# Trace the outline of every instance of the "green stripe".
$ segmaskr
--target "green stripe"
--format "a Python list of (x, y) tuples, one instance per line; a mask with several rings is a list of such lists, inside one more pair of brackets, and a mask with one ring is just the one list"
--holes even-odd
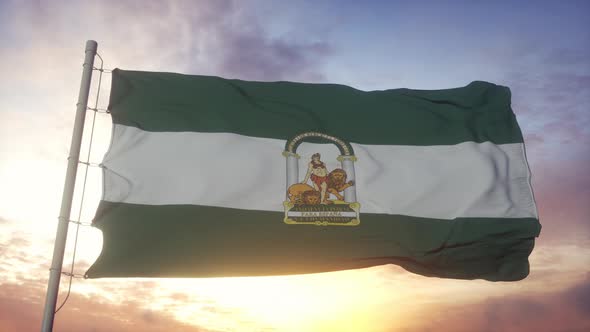
[(253, 82), (224, 79), (218, 77), (116, 70), (113, 73), (110, 107), (114, 123), (141, 128), (147, 131), (180, 132), (184, 131), (207, 132), (227, 132), (250, 136), (286, 140), (302, 132), (317, 131), (355, 143), (393, 145), (450, 145), (467, 141), (480, 142), (488, 141), (498, 144), (523, 142), (522, 135), (510, 106), (510, 89), (479, 80), (461, 88), (433, 91), (402, 89), (364, 92), (347, 86), (331, 84), (315, 84), (284, 82)]
[(361, 224), (357, 226), (341, 226), (287, 225), (282, 222), (283, 213), (244, 210), (190, 205), (173, 205), (157, 206), (116, 203), (101, 201), (94, 224), (103, 234), (103, 247), (101, 255), (87, 273), (90, 278), (109, 277), (206, 277), (302, 274), (365, 267), (390, 263), (399, 265), (412, 272), (428, 276), (469, 279), (485, 279), (495, 281), (519, 280), (527, 276), (529, 270), (528, 256), (540, 231), (540, 225), (536, 219), (499, 219), (463, 218), (452, 220), (438, 220), (395, 215), (361, 214)]

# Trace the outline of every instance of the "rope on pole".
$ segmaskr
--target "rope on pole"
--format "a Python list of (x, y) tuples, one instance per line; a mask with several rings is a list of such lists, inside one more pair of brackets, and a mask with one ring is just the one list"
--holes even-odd
[[(98, 106), (100, 95), (102, 81), (103, 67), (104, 62), (101, 56), (97, 53), (100, 63), (99, 74), (98, 83), (95, 100), (93, 108), (86, 107), (87, 110), (94, 110), (91, 123), (90, 141), (89, 142), (88, 149), (85, 161), (78, 161), (78, 163), (86, 166), (84, 174), (82, 191), (78, 213), (77, 222), (72, 222), (77, 225), (74, 240), (74, 245), (71, 264), (69, 272), (62, 272), (62, 275), (69, 276), (68, 289), (65, 298), (55, 311), (56, 314), (67, 302), (71, 293), (72, 279), (79, 275), (74, 274), (75, 262), (78, 239), (80, 226), (86, 225), (80, 222), (84, 201), (89, 167), (93, 165), (90, 161), (96, 118), (98, 111)], [(84, 277), (84, 275), (80, 275), (79, 276)]]

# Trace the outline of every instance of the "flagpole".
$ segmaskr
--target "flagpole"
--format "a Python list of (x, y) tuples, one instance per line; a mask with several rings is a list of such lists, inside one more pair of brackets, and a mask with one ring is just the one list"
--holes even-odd
[(97, 42), (89, 39), (86, 43), (85, 56), (76, 112), (65, 181), (60, 212), (59, 216), (53, 255), (49, 278), (41, 331), (46, 332), (52, 332), (61, 274), (71, 210), (78, 164), (88, 100), (95, 56), (97, 51)]

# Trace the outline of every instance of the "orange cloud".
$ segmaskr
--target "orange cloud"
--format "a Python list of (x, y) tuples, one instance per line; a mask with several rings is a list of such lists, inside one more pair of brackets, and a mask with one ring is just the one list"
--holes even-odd
[(423, 320), (416, 329), (416, 331), (437, 331), (470, 332), (474, 331), (489, 332), (499, 331), (507, 332), (535, 331), (539, 332), (548, 331), (590, 331), (590, 276), (584, 281), (562, 291), (530, 295), (529, 294), (505, 296), (492, 296), (478, 303), (449, 306), (441, 308), (429, 308), (428, 319)]
[[(57, 314), (54, 327), (55, 331), (69, 332), (90, 331), (94, 332), (129, 331), (156, 332), (174, 331), (185, 332), (203, 332), (208, 330), (179, 322), (165, 314), (144, 309), (136, 301), (130, 301), (118, 304), (107, 303), (98, 298), (78, 296), (73, 296), (62, 310)], [(40, 295), (45, 293), (34, 283), (27, 284), (6, 284), (0, 285), (0, 293), (2, 297), (0, 301), (0, 332), (31, 331), (38, 331), (41, 326), (42, 311), (44, 299)]]

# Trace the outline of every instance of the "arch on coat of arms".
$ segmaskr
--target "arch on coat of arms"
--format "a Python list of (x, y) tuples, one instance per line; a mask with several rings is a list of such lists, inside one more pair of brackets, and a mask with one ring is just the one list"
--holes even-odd
[(298, 146), (306, 140), (319, 139), (320, 141), (324, 141), (335, 144), (338, 148), (342, 156), (354, 156), (353, 148), (350, 144), (339, 138), (318, 132), (305, 132), (294, 137), (287, 141), (284, 151), (295, 154)]

